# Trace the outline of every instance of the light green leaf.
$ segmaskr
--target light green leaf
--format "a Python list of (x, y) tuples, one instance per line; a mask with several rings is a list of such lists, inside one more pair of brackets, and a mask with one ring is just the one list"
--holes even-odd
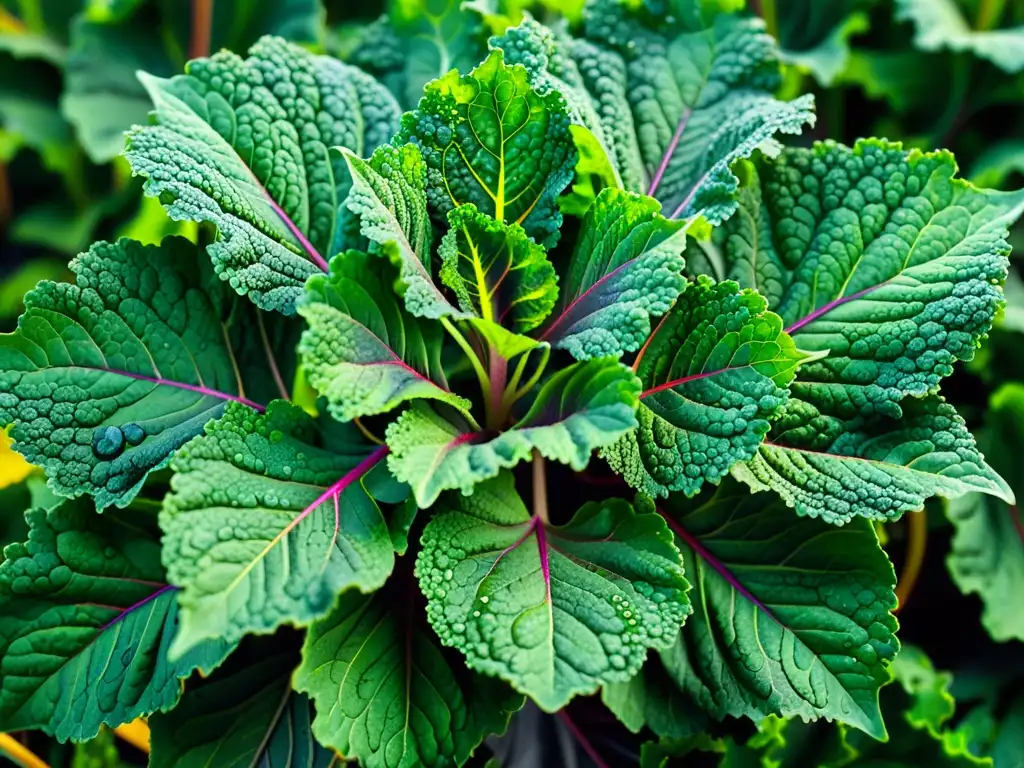
[(298, 654), (276, 647), (272, 641), (261, 637), (262, 643), (246, 642), (214, 676), (188, 687), (177, 709), (150, 719), (152, 752), (149, 768), (190, 768), (194, 766), (288, 768), (330, 768), (336, 764), (337, 756), (314, 740), (311, 724), (314, 715), (312, 701), (290, 689), (291, 675), (299, 660)]
[(417, 110), (403, 116), (398, 141), (418, 143), (427, 164), (427, 196), (432, 215), (441, 220), (451, 208), (473, 202), (480, 211), (502, 222), (520, 224), (532, 239), (550, 248), (557, 240), (562, 217), (557, 208), (557, 197), (572, 179), (577, 154), (569, 130), (569, 119), (562, 96), (553, 92), (543, 95), (531, 88), (525, 68), (505, 65), (501, 50), (495, 51), (468, 75), (451, 72), (429, 84)]
[(830, 86), (845, 68), (850, 55), (849, 37), (868, 31), (869, 21), (865, 12), (870, 0), (834, 0), (824, 3), (813, 0), (780, 0), (775, 7), (781, 59), (811, 73), (821, 86)]
[(166, 582), (160, 563), (159, 537), (152, 520), (139, 510), (97, 515), (86, 501), (72, 501), (50, 510), (36, 509), (25, 514), (30, 527), (28, 542), (8, 545), (0, 571), (0, 674), (5, 683), (0, 693), (0, 719), (4, 730), (43, 729), (61, 741), (91, 739), (103, 725), (115, 726), (175, 706), (181, 693), (181, 681), (198, 668), (209, 673), (232, 649), (222, 638), (203, 644), (175, 662), (168, 655), (178, 618), (176, 592)]
[[(93, 162), (102, 163), (112, 159), (124, 149), (124, 133), (134, 125), (145, 124), (152, 102), (135, 73), (142, 71), (161, 77), (169, 77), (180, 72), (185, 64), (184, 58), (191, 36), (191, 15), (178, 12), (173, 3), (145, 3), (131, 14), (82, 13), (70, 26), (65, 90), (61, 103), (62, 112), (75, 127), (79, 140)], [(298, 43), (313, 43), (319, 39), (321, 10), (316, 0), (265, 0), (258, 4), (225, 0), (219, 0), (212, 7), (210, 50), (245, 50), (264, 34), (276, 34)]]
[(752, 290), (740, 290), (734, 281), (716, 283), (703, 276), (688, 286), (648, 341), (633, 367), (643, 386), (638, 413), (639, 428), (602, 452), (609, 464), (633, 486), (651, 496), (667, 496), (670, 491), (680, 491), (691, 497), (707, 482), (717, 483), (735, 463), (752, 458), (788, 397), (787, 387), (799, 364), (809, 359), (783, 330), (781, 318), (767, 310), (764, 298)]
[(810, 149), (790, 149), (776, 159), (745, 168), (748, 181), (743, 193), (743, 212), (716, 233), (728, 265), (728, 276), (762, 293), (802, 350), (830, 352), (826, 358), (802, 367), (792, 392), (825, 412), (899, 415), (898, 402), (907, 395), (922, 396), (934, 390), (956, 361), (971, 361), (982, 336), (991, 328), (1008, 267), (1006, 229), (1024, 210), (1024, 194), (982, 191), (955, 177), (956, 165), (949, 152), (921, 153), (879, 140), (861, 140), (851, 149), (829, 141)]
[(926, 729), (937, 736), (943, 725), (955, 714), (955, 701), (948, 689), (953, 679), (952, 673), (936, 671), (931, 661), (921, 649), (915, 646), (904, 646), (892, 666), (895, 679), (911, 697), (913, 704), (903, 714), (909, 724), (918, 729)]
[[(812, 96), (805, 96), (789, 103), (776, 100), (772, 93), (780, 84), (778, 51), (760, 19), (735, 15), (713, 7), (704, 8), (700, 0), (681, 0), (656, 13), (648, 5), (620, 3), (616, 0), (592, 0), (587, 9), (586, 36), (599, 50), (583, 47), (576, 52), (581, 68), (593, 68), (603, 55), (600, 50), (612, 50), (622, 57), (627, 93), (645, 173), (640, 187), (626, 187), (656, 197), (670, 220), (702, 213), (713, 225), (726, 220), (736, 210), (737, 180), (729, 168), (737, 159), (748, 157), (759, 147), (777, 148), (776, 133), (795, 134), (814, 121)], [(612, 106), (617, 104), (621, 87), (615, 78), (597, 78), (593, 98), (603, 106), (607, 88)], [(625, 129), (619, 109), (614, 106), (602, 118), (608, 132)]]
[(448, 214), (449, 230), (442, 240), (439, 251), (442, 261), (441, 278), (455, 293), (462, 309), (488, 322), (495, 323), (519, 334), (533, 330), (542, 324), (556, 302), (558, 294), (558, 277), (544, 250), (530, 239), (518, 224), (508, 225), (482, 213), (471, 203), (452, 209)]
[(512, 475), (505, 473), (479, 487), (473, 496), (446, 495), (440, 512), (425, 529), (415, 571), (428, 601), (427, 615), (442, 643), (460, 649), (472, 669), (506, 679), (518, 690), (530, 696), (544, 711), (557, 711), (575, 695), (592, 693), (602, 683), (628, 680), (640, 669), (649, 648), (664, 648), (690, 611), (683, 569), (665, 523), (654, 513), (638, 514), (628, 502), (616, 499), (584, 505), (566, 526), (554, 526), (529, 513), (515, 491)]
[(984, 19), (986, 29), (973, 29), (963, 15), (955, 0), (896, 0), (896, 20), (912, 21), (916, 30), (914, 41), (916, 48), (926, 51), (935, 51), (943, 49), (969, 52), (978, 57), (986, 59), (1006, 72), (1015, 73), (1024, 69), (1024, 26), (998, 29), (991, 29), (999, 19)]
[(839, 528), (821, 521), (795, 517), (773, 494), (751, 494), (740, 485), (726, 482), (714, 496), (701, 504), (674, 497), (668, 502), (666, 520), (675, 533), (693, 589), (694, 614), (684, 626), (676, 644), (661, 653), (661, 661), (676, 684), (714, 717), (749, 717), (758, 720), (769, 714), (832, 719), (854, 726), (879, 739), (886, 735), (878, 702), (878, 689), (890, 679), (889, 665), (899, 649), (895, 634), (895, 574), (869, 522), (861, 519)]
[(410, 578), (399, 574), (381, 591), (371, 595), (344, 593), (331, 613), (310, 625), (303, 650), (303, 660), (295, 675), (295, 687), (315, 699), (318, 715), (312, 726), (319, 741), (368, 768), (405, 768), (462, 765), (486, 736), (505, 731), (510, 715), (521, 707), (523, 699), (500, 682), (466, 669), (460, 659), (450, 660), (438, 646), (435, 635), (419, 621), (420, 612)]
[(234, 642), (247, 633), (271, 633), (284, 622), (303, 626), (329, 611), (338, 593), (348, 587), (371, 592), (382, 585), (394, 566), (394, 552), (388, 528), (379, 509), (366, 488), (367, 476), (388, 453), (384, 446), (372, 450), (353, 427), (340, 435), (324, 431), (300, 408), (283, 401), (274, 401), (263, 416), (234, 403), (222, 419), (207, 426), (206, 434), (187, 445), (173, 461), (172, 493), (165, 497), (160, 523), (164, 533), (162, 554), (171, 583), (181, 588), (182, 623), (172, 650), (177, 656), (210, 637), (222, 637)]
[[(271, 398), (274, 384), (267, 371), (275, 366), (260, 342), (252, 305), (236, 298), (213, 274), (203, 250), (181, 238), (166, 238), (160, 246), (144, 246), (131, 240), (97, 244), (70, 264), (77, 284), (43, 282), (26, 297), (26, 310), (15, 333), (0, 335), (0, 424), (14, 423), (15, 448), (31, 462), (43, 466), (55, 491), (67, 496), (93, 494), (99, 508), (126, 505), (136, 496), (150, 471), (165, 467), (174, 451), (201, 432), (208, 420), (219, 417), (230, 401), (259, 405), (248, 397)], [(271, 316), (263, 327), (274, 340), (289, 321)]]
[(685, 286), (682, 253), (685, 247), (686, 227), (682, 222), (670, 222), (658, 214), (660, 206), (655, 199), (615, 189), (601, 191), (584, 218), (578, 240), (567, 270), (561, 307), (541, 337), (579, 359), (637, 351), (651, 334), (651, 319), (667, 312)]
[(986, 148), (976, 159), (971, 168), (970, 178), (972, 183), (980, 187), (1002, 188), (1011, 174), (1024, 174), (1024, 141), (1016, 139), (1009, 139), (989, 144)]
[(248, 295), (260, 308), (292, 314), (306, 278), (318, 270), (324, 271), (340, 222), (340, 203), (348, 188), (348, 173), (342, 156), (328, 154), (329, 147), (342, 146), (360, 155), (385, 142), (395, 128), (399, 109), (388, 92), (364, 72), (326, 56), (318, 56), (278, 38), (265, 37), (251, 48), (248, 60), (226, 50), (211, 57), (190, 62), (187, 74), (168, 79), (140, 76), (154, 102), (157, 125), (133, 129), (129, 134), (126, 155), (135, 173), (146, 177), (145, 193), (159, 198), (173, 219), (213, 223), (217, 228), (218, 240), (208, 248), (218, 274), (242, 295)]
[(421, 508), (429, 507), (443, 490), (459, 488), (465, 494), (471, 494), (475, 485), (529, 458), (534, 448), (545, 458), (567, 464), (578, 471), (586, 467), (594, 450), (615, 440), (637, 425), (634, 414), (640, 383), (628, 369), (611, 358), (599, 358), (569, 366), (553, 375), (539, 391), (526, 415), (510, 428), (495, 436), (487, 432), (474, 432), (458, 419), (450, 420), (418, 402), (388, 427), (386, 441), (391, 450), (387, 465), (396, 479), (409, 484)]
[(426, 167), (416, 145), (408, 144), (398, 148), (388, 145), (377, 148), (369, 161), (363, 161), (349, 151), (342, 151), (354, 182), (346, 206), (360, 219), (360, 232), (399, 268), (406, 309), (415, 316), (436, 319), (444, 315), (465, 316), (448, 302), (431, 278), (431, 252), (432, 230), (427, 208), (426, 186)]
[(440, 360), (443, 333), (440, 324), (414, 317), (405, 310), (393, 289), (398, 272), (388, 261), (356, 251), (349, 251), (332, 258), (330, 275), (315, 275), (308, 280), (306, 300), (299, 306), (299, 312), (309, 325), (300, 342), (299, 351), (310, 383), (326, 399), (330, 413), (340, 421), (391, 411), (405, 401), (417, 398), (439, 399), (465, 411), (470, 402), (448, 391)]
[(986, 462), (955, 408), (934, 395), (921, 399), (909, 398), (902, 403), (903, 417), (899, 419), (880, 418), (863, 427), (844, 431), (830, 444), (817, 445), (817, 439), (828, 440), (827, 421), (805, 403), (791, 399), (785, 414), (773, 428), (779, 431), (778, 442), (771, 434), (750, 462), (733, 466), (732, 474), (756, 491), (773, 490), (802, 515), (810, 515), (840, 525), (860, 516), (878, 520), (891, 520), (922, 507), (926, 499), (937, 494), (949, 499), (980, 491), (1012, 503), (1015, 496), (1009, 486)]

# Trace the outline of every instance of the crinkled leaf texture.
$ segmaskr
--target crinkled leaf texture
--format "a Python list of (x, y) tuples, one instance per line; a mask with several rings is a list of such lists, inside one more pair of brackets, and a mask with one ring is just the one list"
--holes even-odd
[(530, 239), (519, 224), (507, 225), (479, 211), (473, 203), (453, 208), (448, 215), (449, 231), (443, 238), (439, 251), (442, 261), (441, 278), (455, 293), (463, 310), (485, 321), (498, 324), (518, 334), (526, 333), (541, 325), (555, 304), (558, 294), (558, 277), (544, 250)]
[(512, 476), (507, 472), (479, 486), (471, 497), (452, 493), (442, 500), (441, 510), (424, 531), (416, 572), (428, 601), (427, 616), (442, 642), (463, 652), (471, 669), (504, 678), (547, 711), (557, 711), (575, 695), (593, 693), (601, 683), (626, 681), (640, 670), (649, 648), (665, 648), (690, 610), (682, 564), (663, 520), (654, 513), (637, 513), (628, 502), (618, 499), (584, 505), (567, 525), (553, 526), (530, 514), (516, 493)]
[(694, 496), (705, 482), (717, 483), (736, 463), (752, 458), (788, 397), (787, 385), (793, 380), (797, 366), (808, 358), (782, 329), (781, 317), (766, 310), (766, 300), (754, 291), (740, 288), (732, 281), (717, 283), (703, 276), (687, 288), (651, 336), (634, 365), (643, 386), (638, 413), (639, 428), (602, 452), (609, 464), (633, 486), (651, 496), (667, 496), (672, 490)]
[[(15, 333), (0, 336), (0, 424), (14, 423), (15, 448), (30, 461), (44, 468), (54, 489), (65, 496), (94, 495), (98, 507), (126, 506), (140, 490), (149, 472), (166, 466), (172, 454), (235, 401), (257, 405), (245, 395), (267, 396), (268, 362), (254, 328), (253, 310), (235, 297), (215, 278), (201, 249), (182, 238), (173, 237), (154, 247), (123, 239), (115, 243), (100, 242), (71, 263), (77, 284), (42, 282), (26, 298), (26, 310)], [(268, 318), (276, 326), (285, 319)]]
[(636, 426), (635, 413), (639, 382), (629, 369), (610, 358), (597, 358), (569, 366), (550, 377), (537, 394), (529, 410), (515, 425), (500, 433), (470, 431), (458, 417), (447, 418), (424, 404), (416, 403), (387, 428), (386, 441), (391, 450), (388, 465), (395, 478), (409, 485), (421, 508), (429, 507), (443, 490), (459, 488), (465, 494), (471, 494), (475, 485), (528, 458), (535, 449), (545, 458), (567, 464), (578, 471), (586, 467), (594, 450), (612, 442)]
[(225, 768), (243, 768), (250, 765), (268, 768), (328, 768), (336, 764), (337, 755), (317, 742), (312, 732), (313, 704), (308, 698), (292, 690), (290, 677), (299, 660), (297, 652), (278, 647), (268, 638), (248, 639), (213, 676), (189, 686), (176, 709), (151, 718), (151, 749), (150, 768), (190, 768), (194, 766)]
[(298, 310), (309, 326), (302, 337), (299, 350), (309, 383), (325, 398), (331, 415), (341, 421), (387, 412), (408, 400), (420, 398), (438, 399), (465, 411), (471, 404), (448, 390), (440, 360), (443, 336), (439, 323), (415, 317), (406, 310), (393, 289), (399, 272), (387, 260), (357, 251), (349, 251), (332, 258), (329, 275), (315, 275), (308, 280), (306, 297)]
[(471, 202), (482, 212), (502, 222), (520, 224), (534, 241), (549, 247), (557, 241), (562, 218), (557, 205), (557, 197), (572, 180), (577, 153), (569, 129), (569, 119), (563, 98), (557, 92), (540, 93), (530, 86), (525, 68), (505, 64), (501, 50), (496, 50), (467, 76), (453, 71), (429, 84), (417, 109), (404, 115), (397, 140), (419, 144), (427, 165), (427, 199), (432, 215), (441, 220), (454, 207)]
[[(751, 494), (741, 484), (728, 482), (702, 504), (674, 496), (664, 506), (665, 518), (676, 537), (693, 590), (694, 615), (686, 622), (675, 644), (659, 654), (668, 676), (679, 688), (715, 718), (747, 716), (758, 721), (769, 714), (838, 720), (882, 739), (886, 733), (878, 703), (878, 689), (890, 679), (889, 665), (900, 648), (895, 636), (895, 574), (869, 522), (860, 519), (840, 529), (819, 520), (797, 517), (772, 494)], [(617, 703), (606, 691), (605, 702)]]
[(203, 644), (173, 662), (168, 653), (179, 617), (175, 590), (167, 584), (160, 565), (159, 533), (141, 510), (118, 511), (99, 516), (84, 499), (46, 510), (34, 509), (25, 514), (30, 527), (28, 542), (6, 546), (0, 570), (0, 662), (0, 722), (5, 730), (43, 729), (61, 741), (92, 739), (104, 724), (113, 727), (175, 706), (181, 694), (182, 680), (198, 669), (208, 672), (222, 662), (233, 646), (219, 638)]
[[(772, 96), (780, 82), (778, 49), (759, 19), (730, 14), (699, 0), (683, 0), (656, 14), (646, 5), (621, 3), (616, 0), (591, 0), (587, 7), (586, 40), (567, 43), (568, 54), (574, 60), (602, 122), (604, 137), (613, 137), (617, 166), (627, 188), (657, 197), (669, 219), (702, 213), (712, 224), (726, 220), (736, 209), (737, 179), (729, 168), (737, 159), (750, 156), (758, 147), (777, 148), (777, 133), (797, 134), (814, 120), (810, 95), (786, 103)], [(635, 167), (634, 145), (639, 151), (642, 168)], [(623, 96), (630, 112), (623, 113)]]
[(462, 765), (486, 736), (505, 731), (510, 715), (521, 707), (523, 699), (501, 682), (466, 669), (463, 661), (438, 647), (436, 636), (422, 622), (422, 608), (407, 568), (405, 573), (397, 573), (384, 589), (371, 595), (344, 593), (331, 613), (310, 625), (303, 650), (303, 660), (295, 675), (295, 687), (314, 698), (318, 715), (312, 726), (319, 741), (368, 768), (411, 768)]
[(565, 349), (578, 360), (637, 351), (651, 335), (651, 320), (668, 311), (685, 286), (683, 253), (687, 227), (681, 222), (672, 222), (659, 215), (660, 204), (651, 198), (610, 188), (601, 191), (584, 217), (579, 237), (567, 270), (561, 307), (540, 337), (556, 346)]
[[(837, 520), (863, 514), (873, 517), (896, 517), (936, 492), (951, 496), (975, 489), (1012, 499), (1005, 485), (985, 463), (951, 407), (915, 401), (936, 390), (955, 362), (971, 360), (1002, 301), (1000, 286), (1008, 271), (1006, 229), (1024, 208), (1024, 194), (983, 191), (955, 177), (956, 166), (949, 152), (923, 153), (879, 140), (864, 140), (851, 149), (828, 141), (809, 149), (795, 149), (744, 167), (743, 214), (730, 220), (715, 235), (730, 277), (763, 293), (800, 349), (825, 355), (800, 367), (785, 418), (779, 420), (749, 470), (739, 470), (746, 479), (761, 476), (755, 487), (771, 486), (807, 514), (829, 513)], [(931, 440), (937, 455), (922, 459), (921, 440)]]
[(341, 145), (360, 155), (385, 142), (397, 126), (399, 109), (390, 93), (370, 76), (329, 56), (318, 56), (278, 38), (264, 37), (251, 48), (247, 60), (227, 50), (189, 63), (188, 74), (165, 79), (141, 75), (155, 106), (156, 125), (136, 128), (129, 134), (126, 156), (134, 172), (146, 177), (145, 193), (161, 200), (172, 219), (214, 223), (218, 240), (208, 248), (216, 270), (240, 294), (249, 296), (260, 308), (292, 314), (307, 276), (326, 269), (341, 224), (340, 205), (350, 183), (343, 158), (327, 151)]
[(1010, 28), (979, 30), (973, 29), (955, 0), (896, 0), (896, 19), (914, 22), (916, 30), (914, 41), (916, 47), (926, 51), (934, 51), (945, 49), (956, 51), (966, 51), (990, 61), (1005, 72), (1016, 73), (1024, 69), (1024, 25)]
[(221, 420), (209, 424), (205, 434), (182, 449), (171, 464), (175, 472), (159, 521), (164, 532), (162, 555), (171, 583), (181, 588), (182, 623), (172, 651), (180, 655), (207, 638), (222, 637), (234, 642), (247, 633), (271, 633), (284, 622), (302, 626), (330, 611), (338, 593), (348, 587), (370, 592), (382, 586), (394, 566), (394, 549), (383, 515), (367, 489), (368, 475), (386, 455), (387, 448), (368, 445), (354, 428), (328, 431), (300, 408), (284, 401), (274, 401), (263, 416), (242, 405), (232, 405)]
[(448, 315), (459, 317), (465, 316), (449, 303), (431, 277), (431, 248), (433, 235), (427, 207), (426, 166), (417, 145), (406, 144), (399, 147), (385, 145), (376, 149), (368, 161), (361, 160), (351, 152), (343, 151), (353, 182), (346, 206), (358, 218), (361, 234), (369, 240), (378, 251), (390, 259), (400, 270), (401, 288), (407, 310), (415, 316), (435, 319)]

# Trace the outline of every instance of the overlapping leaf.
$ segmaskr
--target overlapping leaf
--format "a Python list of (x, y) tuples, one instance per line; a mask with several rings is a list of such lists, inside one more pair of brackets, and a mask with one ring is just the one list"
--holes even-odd
[(752, 458), (788, 397), (787, 385), (793, 380), (797, 366), (808, 358), (782, 329), (782, 319), (767, 310), (764, 298), (752, 290), (741, 290), (731, 280), (716, 284), (702, 276), (685, 291), (648, 341), (634, 365), (643, 386), (638, 413), (639, 428), (603, 452), (610, 465), (632, 485), (651, 496), (666, 496), (672, 490), (694, 495), (706, 481), (717, 483), (735, 463)]
[(584, 217), (580, 234), (567, 270), (561, 306), (541, 337), (579, 359), (637, 351), (650, 336), (652, 318), (664, 314), (684, 288), (682, 252), (685, 246), (685, 226), (680, 222), (671, 222), (658, 215), (659, 205), (655, 199), (608, 188), (601, 192)]
[(459, 658), (452, 662), (440, 649), (432, 632), (421, 623), (422, 610), (411, 591), (401, 587), (410, 580), (406, 574), (395, 574), (398, 582), (372, 595), (344, 593), (331, 613), (310, 625), (303, 651), (303, 660), (295, 674), (295, 687), (313, 697), (319, 711), (312, 727), (319, 741), (369, 768), (403, 768), (462, 765), (487, 735), (504, 731), (510, 715), (522, 705), (522, 699), (502, 683), (466, 669)]
[(448, 390), (441, 364), (442, 329), (439, 324), (415, 317), (405, 310), (393, 287), (399, 273), (387, 260), (351, 250), (332, 259), (330, 274), (313, 276), (308, 282), (306, 299), (298, 310), (309, 326), (298, 348), (310, 383), (326, 400), (331, 414), (342, 421), (392, 410), (404, 401), (419, 398), (438, 399), (459, 408), (469, 408), (469, 403)]
[(189, 63), (188, 74), (165, 79), (144, 75), (142, 79), (154, 103), (157, 125), (134, 129), (129, 135), (126, 155), (135, 173), (146, 176), (145, 193), (160, 199), (173, 219), (213, 223), (219, 238), (208, 248), (218, 274), (242, 295), (248, 295), (260, 308), (292, 313), (306, 278), (319, 270), (325, 271), (341, 224), (340, 205), (350, 183), (343, 158), (327, 149), (341, 145), (362, 156), (387, 140), (397, 126), (398, 108), (388, 91), (369, 76), (328, 56), (317, 56), (277, 38), (265, 37), (252, 47), (247, 60), (227, 51)]
[(220, 638), (203, 644), (174, 661), (168, 653), (180, 617), (174, 589), (167, 584), (161, 565), (158, 532), (142, 511), (134, 510), (97, 515), (86, 501), (71, 501), (50, 510), (35, 509), (26, 514), (30, 529), (27, 543), (8, 545), (0, 571), (0, 675), (5, 683), (0, 693), (0, 722), (5, 730), (43, 729), (61, 741), (91, 739), (103, 725), (115, 726), (175, 706), (181, 693), (181, 681), (198, 668), (208, 672), (222, 661), (232, 647)]
[(182, 623), (173, 650), (179, 655), (207, 638), (220, 637), (236, 642), (245, 633), (269, 633), (284, 623), (304, 625), (329, 611), (338, 593), (349, 587), (371, 592), (383, 584), (394, 564), (394, 551), (387, 525), (366, 487), (369, 474), (388, 453), (384, 446), (372, 450), (352, 427), (339, 434), (325, 432), (297, 406), (275, 400), (263, 416), (242, 405), (232, 406), (222, 419), (209, 425), (205, 435), (189, 444), (175, 459), (171, 493), (165, 499), (160, 521), (164, 534), (162, 555), (172, 584), (181, 588)]
[(627, 680), (639, 670), (649, 648), (665, 648), (690, 610), (682, 565), (664, 522), (655, 513), (638, 514), (629, 503), (619, 499), (584, 505), (566, 526), (553, 526), (529, 513), (515, 491), (512, 475), (505, 473), (479, 486), (473, 496), (446, 495), (441, 512), (425, 529), (416, 571), (428, 603), (427, 614), (442, 643), (462, 650), (471, 668), (506, 679), (547, 711), (560, 709), (575, 695), (593, 692), (602, 683)]
[[(915, 46), (925, 51), (934, 51), (945, 49), (956, 51), (968, 51), (974, 55), (988, 60), (1004, 71), (1014, 73), (1024, 70), (1024, 26), (1004, 28), (994, 28), (1000, 20), (990, 11), (982, 11), (977, 21), (983, 26), (979, 29), (973, 28), (963, 14), (956, 0), (896, 0), (896, 19), (912, 21), (916, 29), (914, 40)], [(991, 9), (1001, 9), (1001, 4), (991, 3)]]
[(594, 450), (608, 444), (636, 426), (634, 412), (640, 383), (628, 369), (611, 358), (596, 358), (567, 367), (555, 374), (541, 387), (527, 413), (509, 429), (496, 435), (472, 430), (457, 418), (449, 419), (424, 405), (416, 404), (387, 428), (387, 443), (391, 450), (388, 462), (392, 474), (402, 482), (408, 483), (421, 507), (429, 507), (443, 490), (458, 488), (468, 495), (475, 485), (528, 458), (535, 449), (546, 458), (568, 464), (579, 471), (585, 468)]
[(397, 140), (419, 144), (427, 165), (427, 191), (429, 207), (435, 218), (441, 219), (454, 207), (473, 202), (480, 211), (502, 222), (520, 224), (531, 238), (544, 245), (554, 245), (562, 218), (557, 206), (557, 197), (572, 179), (576, 157), (563, 98), (556, 92), (540, 93), (531, 87), (524, 68), (505, 64), (501, 50), (496, 50), (467, 76), (454, 71), (429, 84), (417, 109), (403, 117)]
[(270, 398), (275, 383), (268, 373), (277, 366), (269, 336), (277, 340), (284, 318), (267, 318), (268, 345), (264, 348), (250, 311), (215, 278), (203, 250), (181, 238), (168, 238), (159, 246), (144, 246), (131, 240), (97, 244), (71, 264), (77, 284), (43, 282), (26, 297), (26, 310), (15, 333), (0, 336), (0, 423), (13, 423), (17, 451), (45, 469), (55, 490), (70, 497), (90, 492), (101, 509), (111, 505), (126, 506), (138, 492), (150, 471), (165, 467), (174, 451), (200, 432), (208, 421), (223, 414), (229, 401), (259, 405), (247, 396)]
[(675, 645), (661, 652), (661, 661), (674, 684), (716, 718), (747, 716), (759, 720), (769, 714), (840, 720), (881, 739), (886, 734), (878, 704), (878, 689), (891, 678), (887, 667), (897, 653), (894, 586), (896, 577), (869, 522), (860, 519), (838, 529), (822, 521), (796, 517), (773, 494), (751, 494), (738, 483), (727, 483), (703, 505), (674, 497), (665, 507), (666, 519), (676, 536), (693, 589), (694, 615), (685, 623)]

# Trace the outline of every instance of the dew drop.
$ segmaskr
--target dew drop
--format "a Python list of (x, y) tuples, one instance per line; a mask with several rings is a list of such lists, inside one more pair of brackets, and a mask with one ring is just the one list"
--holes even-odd
[(129, 445), (134, 446), (138, 446), (144, 441), (146, 434), (142, 427), (135, 423), (127, 423), (120, 429)]
[(96, 428), (92, 441), (92, 448), (97, 458), (109, 460), (115, 458), (123, 452), (125, 444), (125, 436), (120, 428), (113, 426)]
[(480, 598), (481, 603), (486, 604), (489, 602), (489, 597), (485, 595)]

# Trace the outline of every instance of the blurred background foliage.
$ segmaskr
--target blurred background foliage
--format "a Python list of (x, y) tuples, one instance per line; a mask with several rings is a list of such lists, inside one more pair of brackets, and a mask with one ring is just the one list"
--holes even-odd
[[(195, 236), (194, 225), (170, 221), (156, 199), (145, 199), (120, 154), (125, 129), (147, 120), (149, 101), (134, 73), (139, 69), (166, 77), (181, 71), (187, 59), (226, 47), (240, 53), (268, 32), (356, 63), (386, 82), (406, 109), (414, 106), (424, 83), (451, 67), (470, 68), (476, 46), (463, 46), (466, 14), (486, 14), (481, 34), (499, 31), (528, 12), (547, 22), (580, 23), (584, 0), (61, 0), (0, 0), (0, 333), (15, 327), (25, 293), (41, 279), (69, 279), (67, 263), (93, 241), (127, 236), (153, 244), (171, 232)], [(1019, 511), (989, 497), (968, 497), (950, 505), (941, 501), (880, 531), (900, 574), (902, 640), (907, 647), (882, 698), (892, 740), (884, 745), (832, 725), (774, 721), (684, 743), (649, 744), (622, 729), (597, 702), (582, 700), (557, 717), (526, 708), (503, 739), (492, 740), (479, 762), (519, 767), (628, 765), (833, 766), (974, 766), (1024, 768), (1024, 529)], [(832, 139), (851, 145), (860, 136), (884, 136), (920, 149), (946, 148), (954, 152), (963, 176), (982, 186), (1013, 190), (1024, 184), (1024, 3), (1019, 0), (748, 0), (749, 11), (761, 16), (780, 43), (785, 75), (781, 96), (814, 93), (818, 123), (795, 142)], [(1004, 311), (976, 360), (958, 370), (944, 390), (982, 442), (989, 460), (1024, 497), (1024, 227), (1017, 227)], [(0, 741), (0, 763), (39, 768), (34, 758), (56, 768), (108, 768), (147, 763), (144, 724), (79, 745), (60, 745), (36, 734)], [(50, 503), (44, 478), (12, 452), (6, 434), (0, 430), (0, 545), (23, 538), (22, 510)], [(623, 0), (663, 7), (679, 0)]]

